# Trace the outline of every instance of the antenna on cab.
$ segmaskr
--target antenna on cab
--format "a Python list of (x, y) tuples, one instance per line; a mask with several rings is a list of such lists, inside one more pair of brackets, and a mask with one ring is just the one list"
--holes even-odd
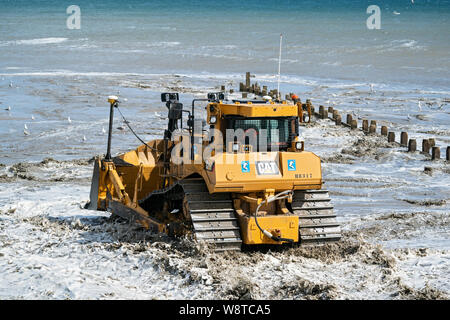
[(281, 65), (281, 61), (282, 43), (282, 34), (280, 34), (280, 41), (279, 54), (278, 71), (278, 82), (277, 91), (278, 97), (276, 98), (280, 99), (280, 77)]

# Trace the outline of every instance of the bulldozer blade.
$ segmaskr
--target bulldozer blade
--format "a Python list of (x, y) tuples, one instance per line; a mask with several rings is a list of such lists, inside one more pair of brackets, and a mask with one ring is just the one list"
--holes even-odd
[(94, 168), (92, 178), (90, 193), (90, 199), (89, 203), (84, 207), (87, 209), (94, 210), (98, 210), (98, 197), (99, 183), (100, 173), (99, 162), (100, 162), (97, 158), (94, 164)]
[(108, 200), (108, 211), (115, 215), (119, 216), (125, 219), (136, 222), (140, 224), (145, 228), (157, 232), (166, 232), (159, 227), (158, 229), (159, 222), (156, 221), (142, 214), (130, 207), (125, 205), (120, 202), (112, 200)]

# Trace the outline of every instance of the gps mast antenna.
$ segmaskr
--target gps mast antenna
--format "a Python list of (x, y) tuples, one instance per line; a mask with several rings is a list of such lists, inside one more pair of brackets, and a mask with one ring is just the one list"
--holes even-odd
[(280, 42), (279, 55), (278, 72), (278, 83), (277, 90), (278, 98), (279, 100), (281, 96), (280, 91), (280, 78), (281, 64), (281, 60), (282, 42), (282, 34), (280, 34)]

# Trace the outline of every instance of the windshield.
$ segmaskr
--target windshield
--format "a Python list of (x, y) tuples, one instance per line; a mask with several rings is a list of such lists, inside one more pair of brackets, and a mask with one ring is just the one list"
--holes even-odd
[(235, 129), (233, 130), (243, 129), (245, 136), (245, 144), (248, 144), (252, 135), (255, 135), (259, 151), (264, 143), (267, 145), (267, 150), (277, 149), (282, 150), (288, 148), (293, 138), (298, 135), (298, 126), (296, 117), (270, 118), (238, 118), (236, 117), (227, 119), (227, 129)]

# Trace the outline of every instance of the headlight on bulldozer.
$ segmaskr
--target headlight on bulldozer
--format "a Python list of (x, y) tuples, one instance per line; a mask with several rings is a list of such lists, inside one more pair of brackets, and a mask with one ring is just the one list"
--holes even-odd
[(205, 162), (205, 169), (209, 171), (212, 171), (214, 166), (214, 161), (210, 160), (211, 159), (206, 159)]
[(235, 143), (232, 145), (232, 151), (234, 152), (238, 152), (239, 150), (239, 144)]
[(211, 116), (210, 118), (210, 122), (211, 124), (215, 124), (217, 121), (217, 117), (215, 116)]
[(295, 146), (297, 150), (303, 150), (304, 148), (304, 142), (302, 141), (298, 142), (296, 142)]

